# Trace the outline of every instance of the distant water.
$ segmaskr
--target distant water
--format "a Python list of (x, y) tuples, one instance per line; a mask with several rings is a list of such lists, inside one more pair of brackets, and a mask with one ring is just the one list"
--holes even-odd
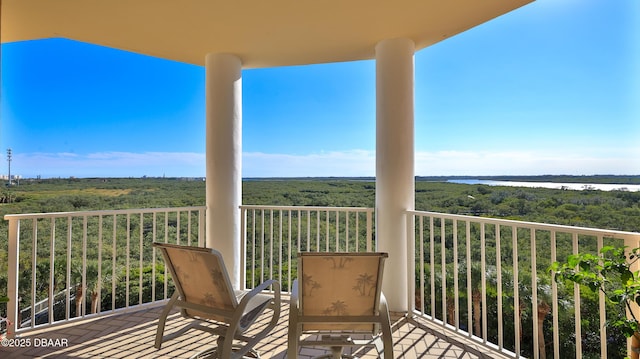
[(482, 180), (476, 179), (461, 179), (459, 180), (449, 180), (446, 182), (464, 184), (481, 184), (495, 186), (508, 186), (517, 187), (540, 188), (575, 190), (600, 190), (604, 191), (621, 190), (633, 192), (640, 191), (640, 185), (626, 184), (601, 184), (579, 183), (540, 182), (507, 181)]

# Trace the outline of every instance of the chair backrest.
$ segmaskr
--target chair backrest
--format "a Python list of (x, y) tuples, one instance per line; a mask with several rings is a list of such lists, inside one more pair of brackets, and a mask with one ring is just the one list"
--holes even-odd
[[(303, 330), (348, 330), (372, 332), (376, 329), (373, 324), (358, 324), (350, 323), (350, 319), (357, 317), (378, 315), (384, 260), (388, 257), (388, 253), (314, 253), (304, 252), (299, 254), (298, 261), (298, 271), (300, 311), (303, 316), (323, 316), (334, 324), (303, 324)], [(335, 324), (339, 322), (345, 324)]]
[[(202, 305), (220, 312), (231, 312), (237, 307), (238, 303), (221, 255), (217, 250), (205, 248), (183, 246), (168, 244), (155, 243), (153, 245), (162, 251), (165, 262), (171, 273), (177, 291), (184, 302)], [(188, 309), (187, 314), (224, 321), (225, 318), (211, 313), (205, 313)]]

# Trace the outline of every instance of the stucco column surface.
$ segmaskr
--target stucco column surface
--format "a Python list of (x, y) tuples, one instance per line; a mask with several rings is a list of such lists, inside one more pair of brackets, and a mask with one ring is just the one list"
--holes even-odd
[(388, 301), (390, 310), (395, 311), (408, 311), (407, 228), (405, 211), (415, 209), (414, 156), (414, 58), (415, 46), (411, 40), (402, 38), (384, 40), (378, 43), (375, 49), (376, 57), (376, 234), (378, 242), (378, 251), (389, 252), (389, 257), (385, 265), (383, 291)]
[(207, 54), (206, 59), (206, 199), (206, 246), (220, 251), (223, 257), (234, 288), (240, 288), (241, 249), (240, 240), (241, 226), (239, 205), (241, 205), (242, 177), (242, 88), (241, 76), (242, 64), (238, 57), (228, 54)]

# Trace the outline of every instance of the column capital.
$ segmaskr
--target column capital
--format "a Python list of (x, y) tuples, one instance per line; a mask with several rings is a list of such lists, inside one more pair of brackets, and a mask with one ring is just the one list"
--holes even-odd
[(378, 42), (375, 47), (376, 55), (377, 57), (381, 51), (410, 51), (411, 53), (415, 53), (415, 45), (414, 41), (408, 38), (392, 38), (390, 39), (385, 39)]

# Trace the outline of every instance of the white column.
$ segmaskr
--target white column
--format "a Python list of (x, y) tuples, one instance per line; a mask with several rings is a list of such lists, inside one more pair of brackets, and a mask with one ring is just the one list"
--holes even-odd
[(218, 249), (222, 254), (234, 288), (240, 288), (241, 249), (240, 240), (240, 213), (242, 182), (242, 104), (241, 61), (238, 57), (227, 54), (207, 54), (206, 59), (206, 203), (207, 207), (206, 220), (206, 247)]
[(376, 214), (376, 234), (378, 241), (378, 250), (390, 253), (385, 266), (383, 289), (391, 311), (408, 311), (408, 280), (407, 235), (405, 210), (413, 210), (415, 203), (414, 157), (414, 44), (410, 39), (399, 38), (380, 41), (376, 47)]

